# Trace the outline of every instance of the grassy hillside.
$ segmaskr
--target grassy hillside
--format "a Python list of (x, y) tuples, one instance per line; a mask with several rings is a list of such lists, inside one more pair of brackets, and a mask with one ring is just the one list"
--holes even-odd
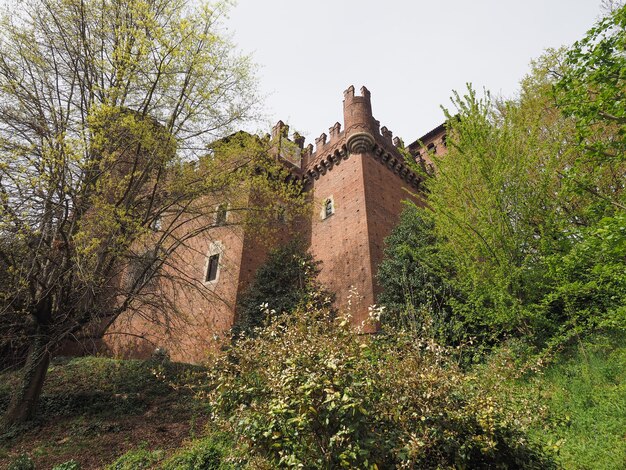
[[(171, 380), (186, 380), (201, 369), (192, 366), (170, 363), (160, 364), (149, 361), (122, 361), (102, 358), (87, 357), (54, 362), (50, 369), (37, 415), (34, 421), (26, 427), (0, 431), (0, 468), (7, 468), (20, 454), (27, 454), (39, 469), (47, 469), (72, 459), (80, 463), (83, 470), (101, 468), (129, 450), (138, 448), (161, 449), (164, 456), (181, 445), (183, 441), (203, 428), (206, 418), (201, 404), (194, 399), (191, 392), (186, 388), (173, 389), (164, 378), (156, 377), (155, 372), (160, 372)], [(6, 409), (11, 391), (16, 386), (17, 376), (13, 373), (5, 373), (0, 376), (0, 412)]]
[[(222, 434), (207, 434), (208, 413), (203, 402), (196, 399), (187, 387), (170, 387), (170, 382), (191, 383), (203, 369), (186, 365), (145, 361), (125, 361), (89, 357), (56, 362), (52, 365), (37, 418), (27, 427), (0, 434), (0, 468), (8, 468), (21, 455), (28, 455), (38, 469), (50, 469), (61, 463), (74, 460), (84, 469), (106, 468), (111, 470), (145, 468), (180, 469), (203, 468), (231, 468), (209, 463), (220, 461), (222, 455), (229, 455), (233, 439)], [(485, 382), (490, 383), (513, 408), (527, 407), (529, 422), (520, 424), (535, 439), (557, 455), (557, 460), (565, 469), (626, 469), (626, 339), (622, 336), (578, 343), (556, 357), (549, 366), (521, 370), (516, 353), (505, 349), (480, 371)], [(13, 373), (0, 374), (0, 410), (5, 408), (17, 378)]]
[(578, 345), (568, 354), (562, 356), (542, 373), (519, 385), (530, 396), (534, 396), (548, 408), (548, 421), (544, 426), (535, 428), (533, 432), (541, 436), (545, 442), (558, 446), (561, 463), (566, 469), (626, 469), (626, 344), (623, 338), (607, 341), (599, 341)]
[(502, 349), (480, 372), (480, 376), (497, 388), (502, 399), (509, 402), (513, 408), (526, 407), (529, 418), (528, 431), (530, 437), (542, 442), (544, 446), (557, 454), (557, 461), (566, 469), (592, 470), (626, 469), (626, 339), (622, 334), (610, 337), (597, 337), (592, 340), (579, 341), (560, 353), (545, 367), (540, 364), (530, 367), (528, 363), (520, 365), (520, 355), (509, 349)]

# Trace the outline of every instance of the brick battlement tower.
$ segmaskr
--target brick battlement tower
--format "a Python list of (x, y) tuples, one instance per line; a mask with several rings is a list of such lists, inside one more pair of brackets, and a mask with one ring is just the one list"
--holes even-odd
[[(310, 250), (314, 257), (323, 262), (319, 280), (337, 293), (337, 305), (345, 310), (349, 306), (355, 324), (359, 325), (367, 319), (368, 307), (375, 303), (379, 288), (375, 278), (378, 264), (382, 261), (384, 239), (396, 224), (402, 209), (402, 200), (413, 198), (419, 187), (419, 179), (407, 166), (397, 147), (402, 143), (385, 127), (380, 128), (380, 123), (373, 117), (370, 92), (363, 86), (359, 97), (351, 85), (344, 93), (343, 110), (344, 130), (338, 122), (329, 129), (330, 139), (324, 133), (317, 139), (315, 152), (305, 152), (302, 164), (307, 183), (305, 188), (312, 193), (316, 209), (312, 216), (310, 234)], [(371, 325), (365, 331), (372, 331), (375, 327)]]

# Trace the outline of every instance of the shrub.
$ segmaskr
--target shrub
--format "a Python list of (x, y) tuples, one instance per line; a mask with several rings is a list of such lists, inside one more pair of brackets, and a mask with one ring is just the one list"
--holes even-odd
[(35, 464), (28, 455), (22, 454), (12, 461), (9, 465), (8, 470), (35, 470)]
[(161, 466), (162, 470), (223, 470), (229, 467), (223, 461), (231, 444), (229, 440), (223, 435), (211, 435), (203, 439), (195, 441), (189, 446), (178, 451)]
[(318, 304), (329, 304), (334, 297), (322, 288), (316, 280), (319, 270), (319, 262), (315, 261), (310, 253), (306, 252), (299, 241), (293, 241), (270, 252), (267, 261), (258, 269), (252, 282), (245, 291), (237, 307), (237, 316), (233, 331), (235, 337), (242, 334), (254, 335), (257, 328), (262, 327), (270, 321), (271, 317), (290, 312), (300, 305), (313, 300)]
[(158, 450), (152, 451), (143, 448), (138, 449), (132, 449), (121, 456), (114, 462), (106, 467), (106, 470), (136, 470), (153, 468), (157, 462), (161, 460), (163, 456), (163, 452)]
[(329, 312), (316, 310), (300, 311), (271, 324), (255, 339), (247, 338), (236, 344), (227, 356), (218, 361), (209, 378), (214, 387), (209, 399), (215, 410), (217, 423), (237, 437), (240, 454), (265, 458), (277, 467), (328, 468), (552, 468), (551, 460), (534, 447), (516, 427), (515, 417), (500, 405), (489, 392), (459, 370), (450, 351), (429, 340), (422, 340), (405, 333), (369, 336), (355, 334), (344, 316), (331, 321)]
[(442, 250), (435, 233), (434, 223), (427, 209), (420, 208), (408, 201), (401, 215), (399, 223), (385, 240), (385, 256), (378, 269), (377, 278), (383, 290), (378, 300), (387, 309), (381, 320), (382, 325), (408, 329), (418, 333), (427, 330), (441, 341), (452, 343), (460, 339), (463, 333), (467, 333), (467, 325), (462, 325), (452, 313), (452, 306), (455, 300), (461, 299), (461, 293), (452, 285), (454, 260)]

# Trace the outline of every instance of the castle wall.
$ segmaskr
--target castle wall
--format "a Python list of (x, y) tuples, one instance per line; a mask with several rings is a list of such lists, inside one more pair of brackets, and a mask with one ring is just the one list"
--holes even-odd
[[(269, 240), (261, 233), (235, 226), (215, 227), (191, 239), (177, 252), (168, 269), (176, 271), (194, 285), (188, 287), (159, 282), (160, 296), (169, 304), (138, 312), (130, 311), (120, 316), (104, 338), (110, 353), (124, 357), (149, 357), (158, 346), (167, 349), (174, 361), (201, 362), (206, 356), (207, 351), (218, 346), (235, 321), (237, 300), (266, 258), (270, 249), (297, 237), (303, 240), (316, 260), (321, 262), (320, 282), (336, 294), (336, 305), (341, 311), (350, 313), (354, 325), (370, 332), (377, 328), (367, 320), (369, 306), (375, 304), (380, 289), (375, 278), (378, 266), (383, 259), (384, 241), (398, 221), (405, 199), (411, 199), (423, 205), (419, 192), (420, 178), (411, 171), (398, 148), (403, 143), (372, 117), (370, 92), (364, 86), (359, 97), (350, 86), (344, 93), (344, 131), (337, 122), (316, 140), (316, 146), (303, 147), (304, 139), (295, 134), (293, 142), (288, 139), (288, 127), (281, 121), (273, 128), (272, 139), (279, 143), (277, 155), (291, 171), (294, 178), (302, 178), (312, 203), (311, 215), (287, 224), (276, 220), (277, 229)], [(426, 167), (430, 162), (423, 146), (432, 145), (437, 154), (445, 149), (445, 129), (440, 126), (409, 146), (412, 156)], [(202, 282), (206, 274), (208, 256), (217, 243), (221, 254), (219, 276), (214, 282)], [(326, 203), (332, 201), (332, 214), (326, 215)], [(207, 219), (196, 224), (212, 225), (215, 221)]]
[[(364, 319), (368, 304), (373, 303), (373, 288), (368, 237), (368, 230), (364, 192), (363, 162), (361, 157), (353, 155), (335, 166), (324, 175), (313, 181), (312, 189), (313, 197), (313, 209), (311, 227), (310, 251), (315, 258), (322, 262), (319, 278), (320, 282), (336, 293), (337, 306), (345, 310), (348, 306), (350, 290), (353, 286), (360, 298), (352, 297), (350, 309), (355, 323), (360, 324)], [(324, 203), (327, 198), (332, 198), (334, 205), (334, 213), (328, 217), (323, 217)]]
[(399, 217), (404, 207), (403, 201), (409, 199), (421, 205), (421, 200), (416, 194), (416, 188), (408, 184), (384, 164), (369, 156), (363, 159), (365, 198), (367, 209), (367, 223), (371, 270), (373, 274), (373, 285), (374, 301), (380, 292), (380, 288), (375, 277), (384, 252), (384, 240), (398, 223)]
[[(394, 140), (391, 131), (379, 125), (372, 115), (370, 92), (362, 86), (360, 96), (355, 94), (354, 87), (349, 87), (344, 93), (344, 132), (338, 122), (329, 129), (330, 141), (324, 133), (316, 141), (316, 152), (310, 155), (305, 154), (305, 173), (311, 183), (315, 204), (312, 216), (311, 253), (323, 263), (319, 280), (337, 293), (337, 306), (344, 311), (349, 309), (356, 327), (365, 324), (365, 331), (374, 331), (376, 326), (367, 322), (368, 307), (376, 303), (376, 296), (380, 290), (375, 278), (378, 266), (383, 257), (384, 239), (396, 224), (403, 207), (402, 200), (412, 197), (419, 185), (419, 179), (411, 172), (397, 148), (401, 143), (399, 139)], [(335, 213), (326, 219), (323, 214), (324, 203), (329, 197), (333, 200)]]
[[(190, 239), (176, 251), (154, 289), (154, 306), (142, 306), (141, 310), (130, 309), (121, 315), (108, 329), (103, 339), (104, 345), (109, 354), (119, 357), (145, 358), (150, 356), (156, 348), (165, 348), (173, 361), (200, 362), (206, 358), (207, 352), (219, 346), (232, 326), (243, 254), (243, 230), (233, 225), (214, 228)], [(208, 254), (220, 253), (218, 277), (215, 281), (205, 282)], [(205, 224), (213, 224), (214, 220), (203, 220), (184, 227), (191, 230)]]

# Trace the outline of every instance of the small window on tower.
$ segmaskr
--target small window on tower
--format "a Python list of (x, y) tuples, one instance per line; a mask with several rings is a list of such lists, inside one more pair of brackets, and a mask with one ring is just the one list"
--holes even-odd
[(434, 143), (430, 143), (429, 145), (428, 143), (427, 150), (430, 152), (434, 153), (436, 152), (436, 148)]
[(214, 254), (209, 257), (207, 267), (205, 278), (205, 282), (215, 281), (217, 278), (218, 269), (219, 265), (219, 254)]
[(334, 212), (333, 202), (331, 198), (327, 198), (325, 202), (324, 207), (324, 218), (326, 218), (333, 214)]
[(221, 204), (217, 207), (216, 212), (215, 225), (220, 226), (225, 224), (227, 220), (227, 209), (228, 209), (226, 204)]

